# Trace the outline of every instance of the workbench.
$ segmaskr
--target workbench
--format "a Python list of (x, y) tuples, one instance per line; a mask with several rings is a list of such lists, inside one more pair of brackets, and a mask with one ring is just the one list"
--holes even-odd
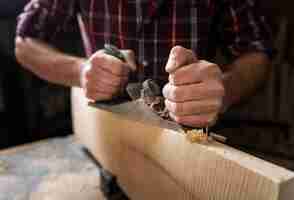
[[(0, 151), (0, 200), (87, 200), (103, 200), (99, 187), (99, 171), (92, 161), (88, 159), (81, 150), (81, 146), (77, 140), (72, 136), (63, 138), (55, 138), (6, 150)], [(282, 161), (273, 158), (268, 160), (271, 160), (290, 166), (286, 161)]]
[(103, 199), (99, 191), (99, 172), (95, 165), (81, 152), (81, 145), (72, 137), (68, 137), (64, 138), (55, 138), (32, 144), (14, 148), (8, 150), (0, 151), (0, 200), (43, 200), (47, 199), (54, 200), (96, 200)]

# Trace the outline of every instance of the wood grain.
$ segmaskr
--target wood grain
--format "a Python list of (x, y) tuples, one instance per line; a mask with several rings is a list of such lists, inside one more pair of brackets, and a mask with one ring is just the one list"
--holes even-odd
[(186, 200), (274, 200), (291, 200), (294, 194), (294, 173), (290, 171), (237, 150), (222, 144), (214, 142), (207, 144), (192, 144), (188, 142), (184, 135), (177, 132), (145, 124), (141, 122), (136, 122), (116, 114), (92, 108), (87, 105), (87, 100), (80, 89), (74, 88), (72, 92), (72, 104), (75, 134), (82, 142), (86, 144), (104, 166), (118, 176), (119, 182), (127, 192), (131, 199), (138, 200), (161, 199)]

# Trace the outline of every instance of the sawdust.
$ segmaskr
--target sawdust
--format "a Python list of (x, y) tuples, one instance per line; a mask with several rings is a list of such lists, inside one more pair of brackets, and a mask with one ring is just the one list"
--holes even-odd
[(35, 192), (31, 193), (30, 200), (82, 200), (80, 199), (87, 200), (103, 200), (102, 194), (100, 193), (99, 184), (99, 178), (96, 174), (90, 173), (85, 175), (79, 174), (52, 175), (44, 179)]

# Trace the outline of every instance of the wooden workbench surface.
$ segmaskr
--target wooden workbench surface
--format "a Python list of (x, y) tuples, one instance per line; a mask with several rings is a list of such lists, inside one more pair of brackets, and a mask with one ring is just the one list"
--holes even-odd
[[(101, 194), (99, 192), (99, 172), (92, 162), (80, 151), (81, 146), (75, 141), (73, 137), (68, 137), (64, 138), (58, 138), (47, 140), (41, 142), (14, 148), (8, 150), (0, 151), (0, 200), (85, 200), (102, 200)], [(270, 159), (276, 161), (276, 159)], [(287, 163), (284, 164), (289, 166)]]
[(54, 200), (74, 200), (78, 199), (89, 200), (97, 200), (102, 199), (99, 190), (99, 173), (91, 161), (86, 158), (84, 154), (80, 150), (80, 145), (74, 141), (73, 137), (69, 137), (65, 138), (57, 138), (4, 151), (0, 152), (0, 200), (43, 200), (47, 199)]

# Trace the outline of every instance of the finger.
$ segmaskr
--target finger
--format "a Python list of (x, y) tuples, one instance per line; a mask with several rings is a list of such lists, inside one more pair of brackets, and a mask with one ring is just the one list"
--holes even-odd
[(197, 101), (190, 101), (181, 103), (177, 103), (170, 101), (166, 99), (165, 102), (166, 108), (172, 113), (177, 116), (184, 116), (195, 115), (211, 113), (218, 113), (221, 108), (222, 102), (222, 100), (217, 98), (211, 98), (213, 99), (209, 99)]
[(92, 82), (90, 81), (86, 83), (86, 87), (89, 92), (97, 92), (111, 94), (116, 94), (120, 92), (121, 88), (122, 87), (117, 86), (117, 87), (107, 84), (104, 83), (100, 81), (94, 82)]
[(121, 50), (121, 52), (124, 56), (126, 60), (126, 64), (127, 63), (129, 68), (133, 71), (136, 71), (137, 69), (137, 67), (135, 55), (134, 51), (130, 50)]
[(105, 93), (99, 92), (86, 91), (86, 97), (91, 100), (96, 101), (109, 100), (113, 98), (113, 95)]
[(195, 84), (184, 85), (180, 86), (175, 86), (169, 83), (164, 86), (163, 90), (163, 94), (165, 98), (171, 101), (176, 102), (183, 102), (188, 101), (208, 99), (216, 97), (223, 97), (225, 92), (223, 84), (218, 81), (213, 80), (211, 81), (203, 82)]
[(216, 113), (199, 115), (181, 116), (177, 116), (172, 113), (169, 113), (171, 118), (178, 123), (188, 126), (200, 128), (205, 128), (203, 127), (211, 126), (215, 124), (217, 120), (217, 115)]
[(172, 73), (182, 66), (190, 64), (197, 61), (197, 58), (193, 51), (182, 47), (180, 46), (177, 46), (173, 47), (170, 53), (168, 61), (165, 68), (168, 73)]
[[(103, 76), (99, 78), (100, 82), (102, 82), (106, 84), (111, 85), (115, 87), (119, 87), (120, 88), (125, 87), (128, 82), (128, 77), (122, 77), (118, 80), (117, 81), (117, 77), (113, 76), (115, 77), (112, 76), (112, 77)], [(113, 83), (116, 82), (116, 84)], [(97, 79), (96, 81), (98, 81)]]
[(92, 67), (100, 67), (109, 72), (115, 75), (120, 76), (127, 76), (129, 73), (130, 69), (127, 65), (127, 64), (123, 62), (114, 56), (108, 55), (99, 51), (100, 52), (96, 52), (90, 59), (90, 61), (92, 65)]
[(93, 81), (93, 82), (97, 81), (101, 81), (105, 83), (110, 85), (119, 87), (120, 86), (125, 85), (128, 80), (128, 76), (118, 76), (113, 74), (101, 67), (96, 67), (90, 70), (86, 73), (86, 76), (89, 81)]
[(212, 79), (216, 79), (220, 80), (222, 76), (220, 75), (222, 74), (220, 69), (217, 64), (212, 63), (202, 60), (198, 61), (200, 62), (193, 63), (189, 65), (184, 66), (180, 68), (173, 73), (169, 75), (169, 82), (174, 85), (182, 85), (186, 84), (199, 83), (205, 80)]

